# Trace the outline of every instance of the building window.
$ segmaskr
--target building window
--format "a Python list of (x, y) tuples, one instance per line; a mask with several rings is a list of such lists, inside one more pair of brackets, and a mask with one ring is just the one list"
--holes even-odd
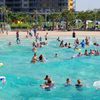
[(28, 5), (29, 4), (24, 4), (24, 7), (27, 7)]

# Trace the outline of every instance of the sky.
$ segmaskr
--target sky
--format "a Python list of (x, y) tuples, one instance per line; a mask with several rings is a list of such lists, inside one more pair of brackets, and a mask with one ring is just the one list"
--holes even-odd
[(97, 9), (100, 8), (100, 0), (76, 0), (76, 11), (89, 10)]

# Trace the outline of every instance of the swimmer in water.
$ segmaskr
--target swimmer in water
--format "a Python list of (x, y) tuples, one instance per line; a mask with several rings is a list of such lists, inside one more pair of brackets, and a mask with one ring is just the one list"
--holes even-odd
[(42, 37), (40, 37), (39, 39), (40, 43), (42, 41)]
[(85, 41), (83, 39), (81, 43), (80, 43), (82, 48), (85, 48)]
[(8, 45), (11, 46), (11, 42), (9, 42)]
[(79, 45), (79, 39), (77, 38), (74, 43), (75, 44)]
[(35, 47), (31, 50), (35, 53), (37, 52), (37, 48)]
[(95, 55), (95, 56), (99, 56), (100, 54), (98, 50), (96, 50)]
[(3, 85), (6, 84), (6, 79), (2, 80), (2, 83)]
[(68, 47), (69, 48), (71, 48), (71, 44), (69, 42)]
[(70, 60), (74, 58), (78, 58), (82, 56), (83, 55), (80, 51), (77, 55), (71, 56), (73, 57), (66, 59), (69, 60)]
[(43, 56), (42, 53), (39, 57), (39, 61), (42, 62), (44, 62), (45, 61)]
[(74, 47), (75, 45), (74, 50), (79, 50), (78, 46), (80, 46), (76, 43), (74, 43)]
[(69, 86), (70, 84), (71, 86), (71, 80), (68, 78), (67, 77), (65, 85)]
[(36, 45), (34, 41), (33, 40), (32, 46), (35, 47)]
[(65, 47), (68, 47), (67, 41), (65, 44)]
[(45, 79), (44, 77), (45, 83), (43, 85), (39, 85), (43, 88), (46, 89), (53, 86), (54, 84), (50, 77), (47, 75), (46, 75)]
[(58, 36), (57, 41), (60, 41), (60, 38)]
[(95, 43), (92, 44), (95, 46), (100, 46), (99, 44), (95, 42)]
[(78, 87), (82, 87), (83, 86), (81, 80), (77, 80), (77, 84), (74, 86)]
[(47, 80), (51, 80), (52, 79), (48, 76), (50, 75), (46, 75), (44, 79), (45, 80), (45, 84), (47, 84)]
[(95, 51), (90, 49), (90, 51), (89, 55), (94, 55), (95, 53)]
[(55, 55), (55, 58), (59, 57), (58, 56), (57, 52)]
[(0, 78), (0, 81), (1, 79), (3, 86), (6, 82), (6, 77), (4, 77)]
[(84, 55), (87, 56), (89, 56), (88, 51), (86, 49)]
[(77, 57), (81, 57), (83, 55), (80, 51), (79, 54), (78, 53)]
[(64, 47), (64, 41), (62, 40), (60, 44), (60, 47)]
[(36, 53), (35, 53), (31, 61), (31, 63), (35, 63), (39, 60), (37, 60), (37, 56)]

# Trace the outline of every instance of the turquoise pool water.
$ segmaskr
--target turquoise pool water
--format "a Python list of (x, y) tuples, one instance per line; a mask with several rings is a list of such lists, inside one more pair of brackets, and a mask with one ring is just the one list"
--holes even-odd
[[(49, 39), (49, 44), (43, 48), (38, 49), (38, 57), (40, 54), (44, 54), (48, 61), (45, 63), (41, 63), (31, 64), (30, 62), (32, 57), (34, 53), (32, 51), (32, 39), (21, 39), (22, 44), (18, 45), (15, 42), (15, 37), (6, 37), (5, 39), (3, 38), (0, 39), (0, 62), (4, 63), (4, 66), (0, 68), (0, 76), (6, 76), (7, 80), (7, 82), (4, 86), (0, 83), (0, 100), (99, 100), (100, 98), (100, 91), (95, 89), (93, 86), (93, 82), (99, 80), (100, 80), (100, 56), (83, 57), (75, 59), (70, 60), (66, 60), (66, 58), (68, 58), (72, 56), (73, 55), (78, 53), (76, 50), (76, 53), (73, 49), (59, 48), (58, 46), (59, 44), (54, 37)], [(43, 80), (45, 76), (47, 74), (51, 76), (55, 83), (55, 87), (50, 91), (46, 91), (40, 88), (40, 83), (41, 85), (44, 81)], [(84, 86), (81, 90), (77, 90), (74, 85), (75, 84), (77, 79), (81, 79), (84, 85)], [(70, 78), (72, 81), (73, 86), (69, 87), (64, 87), (64, 85), (66, 78)], [(74, 41), (72, 38), (68, 37), (65, 40), (73, 42)], [(12, 41), (13, 43), (11, 47), (8, 46), (8, 41)], [(58, 53), (58, 58), (54, 58), (54, 53)], [(92, 46), (91, 47), (86, 49), (94, 48), (96, 47)], [(100, 41), (99, 39), (98, 37), (98, 41)], [(98, 49), (100, 50), (100, 46)], [(83, 38), (82, 36), (81, 39)], [(84, 51), (83, 49), (82, 52)]]

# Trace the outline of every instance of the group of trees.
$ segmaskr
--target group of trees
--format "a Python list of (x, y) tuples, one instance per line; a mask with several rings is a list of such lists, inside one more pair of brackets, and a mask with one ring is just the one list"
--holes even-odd
[(46, 15), (45, 14), (41, 15), (43, 14), (40, 15), (37, 11), (33, 11), (31, 14), (22, 12), (13, 12), (7, 8), (5, 7), (0, 7), (0, 14), (1, 12), (4, 16), (4, 22), (9, 23), (16, 23), (17, 20), (18, 22), (18, 20), (23, 22), (24, 23), (28, 23), (30, 24), (34, 22), (34, 23), (40, 25), (38, 26), (42, 26), (43, 22), (52, 22), (52, 26), (54, 30), (55, 23), (57, 22), (61, 23), (59, 22), (64, 21), (66, 22), (66, 29), (69, 30), (72, 26), (72, 29), (75, 25), (75, 19), (80, 19), (84, 24), (83, 23), (84, 27), (85, 30), (86, 26), (86, 20), (90, 20), (94, 21), (96, 20), (100, 20), (100, 10), (94, 11), (96, 10), (92, 11), (84, 11), (76, 12), (65, 10), (63, 12), (55, 13), (57, 12), (53, 13), (50, 13)]

